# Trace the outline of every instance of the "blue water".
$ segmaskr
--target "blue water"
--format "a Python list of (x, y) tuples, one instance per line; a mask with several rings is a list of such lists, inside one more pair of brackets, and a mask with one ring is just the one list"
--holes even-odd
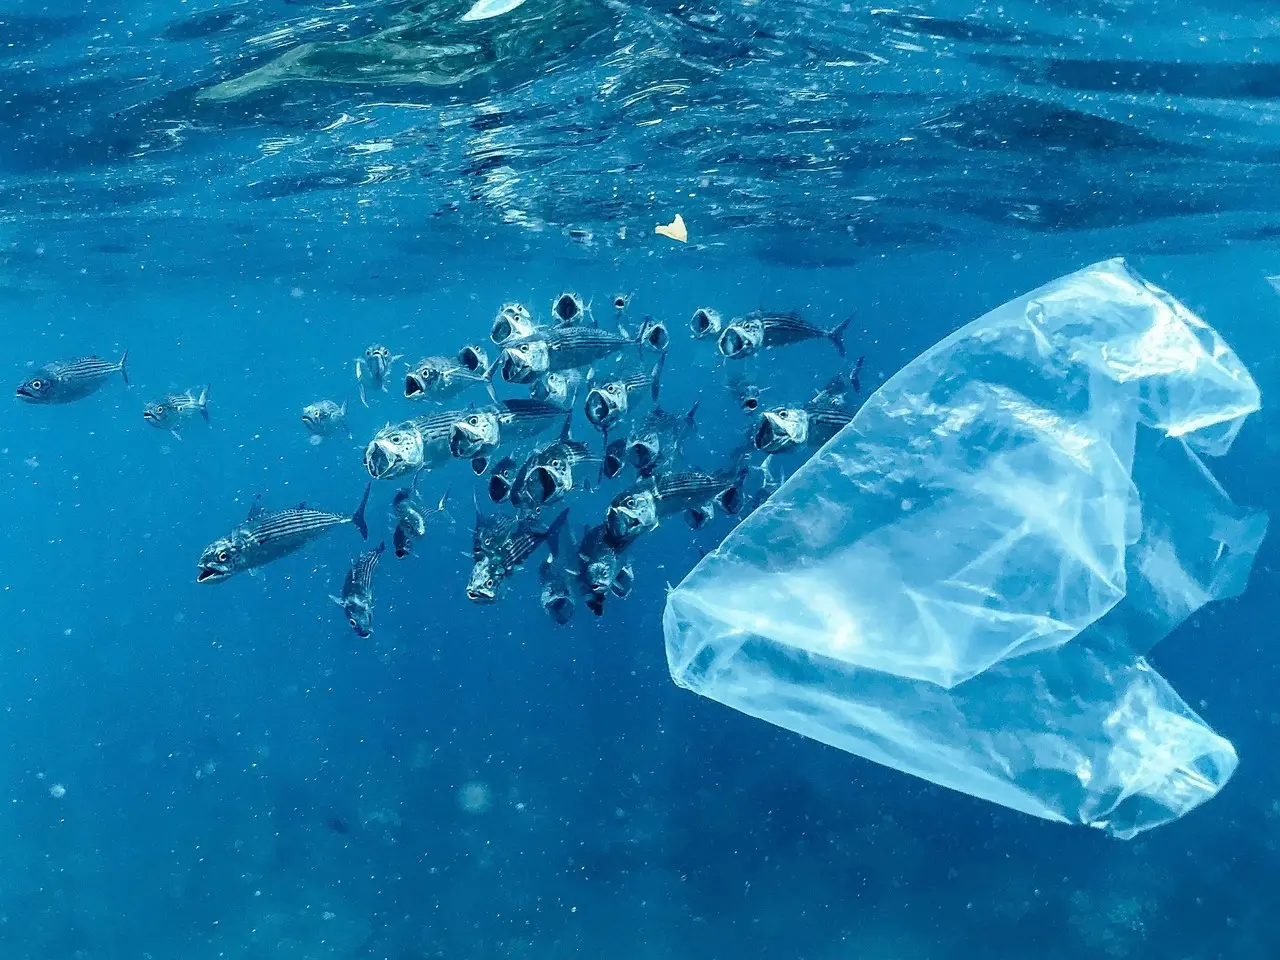
[[(12, 404), (1, 423), (0, 610), (0, 955), (15, 960), (126, 958), (492, 958), (980, 960), (1116, 958), (1268, 960), (1280, 954), (1280, 801), (1273, 539), (1263, 545), (1249, 593), (1205, 609), (1154, 651), (1154, 664), (1241, 753), (1241, 769), (1221, 795), (1183, 820), (1127, 842), (1027, 818), (872, 765), (679, 691), (668, 679), (660, 621), (664, 594), (729, 527), (723, 518), (697, 534), (671, 522), (637, 546), (634, 595), (560, 629), (537, 609), (537, 572), (526, 569), (492, 608), (466, 600), (474, 480), (461, 464), (428, 475), (426, 496), (454, 487), (451, 513), (404, 562), (385, 557), (376, 577), (375, 637), (357, 640), (332, 602), (360, 539), (348, 528), (263, 572), (213, 587), (194, 583), (199, 549), (243, 519), (251, 501), (352, 511), (366, 482), (359, 451), (378, 426), (420, 412), (393, 392), (358, 405), (351, 361), (372, 340), (415, 358), (482, 338), (504, 299), (545, 308), (563, 288), (606, 302), (630, 290), (634, 310), (668, 319), (675, 337), (662, 403), (681, 410), (701, 396), (696, 463), (720, 464), (746, 432), (710, 350), (684, 334), (694, 307), (796, 309), (821, 325), (854, 316), (848, 337), (868, 390), (949, 331), (1019, 293), (1106, 256), (1122, 255), (1213, 323), (1253, 371), (1265, 401), (1218, 472), (1236, 501), (1276, 511), (1277, 422), (1267, 404), (1277, 382), (1274, 212), (1277, 25), (1266, 4), (938, 4), (901, 12), (818, 4), (529, 3), (507, 17), (465, 28), (459, 3), (87, 3), (62, 10), (0, 0), (0, 304), (10, 381), (54, 358), (130, 351), (131, 389), (114, 380), (90, 400), (56, 409)], [(812, 344), (763, 367), (777, 400), (804, 400), (838, 368), (830, 348)], [(141, 420), (147, 399), (209, 382), (212, 420), (174, 439)], [(310, 445), (298, 415), (306, 402), (350, 399), (353, 436)], [(374, 541), (390, 535), (391, 482), (379, 483), (368, 510)], [(652, 234), (678, 211), (689, 223), (687, 246)], [(591, 502), (574, 507), (575, 526), (597, 519)]]

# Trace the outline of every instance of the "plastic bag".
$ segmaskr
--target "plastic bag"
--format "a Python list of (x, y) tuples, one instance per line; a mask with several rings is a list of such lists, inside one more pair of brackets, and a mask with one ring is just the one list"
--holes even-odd
[(1199, 457), (1226, 453), (1247, 415), (1260, 407), (1260, 391), (1238, 358), (1210, 326), (1116, 259), (1067, 276), (987, 314), (926, 351), (880, 388), (847, 426), (697, 566), (669, 596), (663, 621), (669, 666), (675, 683), (758, 718), (938, 784), (1048, 819), (1087, 824), (1124, 838), (1182, 815), (1218, 792), (1237, 767), (1234, 747), (1208, 727), (1142, 656), (1204, 603), (1244, 591), (1267, 516), (1235, 507)]

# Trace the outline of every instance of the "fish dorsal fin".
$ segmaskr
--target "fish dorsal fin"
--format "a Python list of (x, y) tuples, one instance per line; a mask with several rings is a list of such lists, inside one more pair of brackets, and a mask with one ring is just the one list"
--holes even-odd
[(307, 501), (303, 500), (298, 503), (295, 508), (299, 510), (304, 510), (308, 509)]
[(566, 442), (571, 439), (571, 432), (573, 413), (572, 406), (566, 417), (560, 433), (559, 440)]
[(261, 494), (257, 494), (249, 509), (247, 516), (247, 521), (251, 522), (257, 519), (265, 512), (265, 508), (261, 505)]

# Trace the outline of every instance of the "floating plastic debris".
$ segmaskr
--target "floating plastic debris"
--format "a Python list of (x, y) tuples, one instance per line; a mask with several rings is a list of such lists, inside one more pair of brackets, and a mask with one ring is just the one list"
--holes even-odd
[(680, 214), (677, 214), (671, 223), (666, 225), (660, 224), (655, 227), (655, 233), (664, 236), (682, 243), (686, 243), (688, 238), (687, 230), (685, 222)]

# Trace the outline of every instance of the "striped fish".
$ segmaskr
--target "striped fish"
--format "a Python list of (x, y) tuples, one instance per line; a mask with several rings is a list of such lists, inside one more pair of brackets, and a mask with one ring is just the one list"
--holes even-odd
[(179, 427), (188, 420), (197, 415), (201, 416), (206, 423), (210, 421), (208, 406), (208, 397), (209, 385), (204, 385), (197, 394), (194, 390), (179, 394), (171, 394), (158, 401), (147, 404), (143, 412), (144, 420), (156, 428), (169, 430), (175, 438), (180, 439)]
[(197, 583), (221, 582), (240, 572), (251, 571), (297, 551), (333, 528), (349, 523), (354, 524), (363, 539), (369, 538), (365, 512), (372, 484), (369, 483), (355, 514), (347, 516), (310, 509), (304, 505), (268, 514), (257, 504), (251, 509), (246, 521), (226, 536), (212, 542), (201, 553)]
[(432, 414), (393, 424), (388, 424), (379, 430), (367, 447), (364, 456), (365, 467), (374, 480), (396, 477), (421, 469), (430, 469), (451, 461), (450, 439), (455, 423), (469, 416), (470, 410), (456, 409)]
[(568, 518), (567, 508), (549, 526), (544, 528), (531, 519), (524, 519), (512, 524), (504, 524), (501, 528), (504, 535), (499, 539), (493, 535), (493, 529), (482, 546), (479, 531), (474, 542), (477, 559), (467, 586), (467, 596), (476, 603), (490, 603), (496, 600), (498, 586), (523, 565), (540, 545), (557, 539)]
[(642, 534), (656, 529), (661, 519), (683, 513), (690, 526), (697, 530), (712, 518), (717, 502), (728, 514), (736, 514), (741, 508), (743, 500), (743, 486), (747, 477), (749, 465), (744, 454), (739, 459), (739, 466), (734, 470), (709, 473), (693, 470), (659, 476), (645, 480), (614, 498), (606, 514), (606, 525), (615, 542), (628, 544)]
[(534, 437), (552, 425), (564, 420), (566, 411), (557, 405), (534, 399), (515, 398), (500, 401), (488, 407), (467, 412), (454, 423), (449, 441), (449, 449), (454, 457), (472, 459), (489, 457), (503, 442), (510, 444), (517, 441)]
[(88, 397), (99, 390), (112, 374), (120, 373), (126, 385), (130, 384), (127, 368), (128, 351), (126, 350), (119, 361), (112, 362), (93, 356), (46, 364), (18, 386), (16, 393), (18, 398), (30, 403), (41, 404), (64, 404)]
[(375, 550), (363, 552), (353, 559), (341, 596), (331, 596), (332, 600), (343, 609), (349, 624), (358, 637), (367, 638), (371, 636), (373, 607), (372, 578), (385, 548), (385, 542), (381, 542)]

